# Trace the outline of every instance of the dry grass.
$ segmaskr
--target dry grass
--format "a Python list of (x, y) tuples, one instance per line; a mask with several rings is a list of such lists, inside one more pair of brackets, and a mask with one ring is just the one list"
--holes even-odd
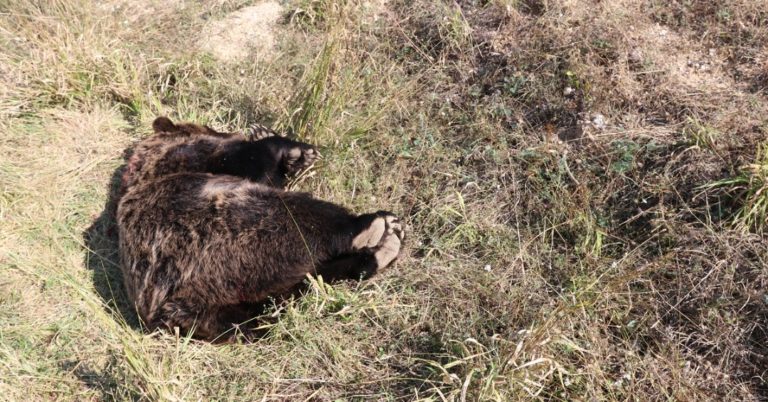
[[(768, 400), (768, 268), (766, 165), (768, 134), (768, 12), (761, 0), (689, 1), (625, 0), (361, 1), (296, 0), (285, 3), (285, 15), (274, 29), (275, 46), (271, 54), (223, 64), (201, 50), (203, 28), (259, 1), (162, 2), (158, 1), (0, 0), (0, 398), (11, 400), (421, 400), (426, 401), (525, 400)], [(362, 212), (386, 208), (404, 217), (410, 228), (406, 256), (386, 273), (366, 283), (312, 284), (305, 296), (274, 307), (266, 336), (253, 344), (214, 346), (167, 334), (145, 334), (138, 325), (122, 291), (107, 198), (124, 149), (147, 133), (150, 121), (159, 114), (234, 129), (255, 121), (280, 127), (320, 145), (325, 159), (298, 187)]]

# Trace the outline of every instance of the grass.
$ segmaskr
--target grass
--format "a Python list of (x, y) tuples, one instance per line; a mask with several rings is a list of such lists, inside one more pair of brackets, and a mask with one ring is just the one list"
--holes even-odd
[[(378, 2), (286, 0), (273, 54), (223, 63), (198, 49), (208, 23), (257, 3), (250, 1), (0, 1), (0, 368), (0, 400), (309, 400), (338, 401), (689, 400), (764, 400), (768, 398), (768, 290), (765, 177), (768, 103), (764, 67), (768, 41), (768, 16), (759, 0), (691, 1), (542, 1), (440, 2), (427, 0)], [(319, 145), (324, 157), (315, 169), (291, 185), (362, 212), (388, 208), (403, 217), (409, 227), (405, 255), (388, 271), (370, 281), (327, 284), (313, 279), (304, 296), (275, 305), (262, 320), (267, 335), (250, 345), (210, 345), (172, 334), (143, 332), (122, 290), (108, 196), (125, 149), (147, 134), (156, 115), (209, 124), (219, 129), (243, 129), (250, 121), (276, 126)]]
[(734, 218), (734, 222), (737, 227), (745, 231), (754, 230), (762, 233), (768, 221), (768, 144), (761, 144), (758, 148), (754, 162), (742, 167), (740, 174), (734, 177), (719, 180), (703, 186), (704, 189), (719, 188), (724, 188), (731, 192), (736, 192), (739, 205)]

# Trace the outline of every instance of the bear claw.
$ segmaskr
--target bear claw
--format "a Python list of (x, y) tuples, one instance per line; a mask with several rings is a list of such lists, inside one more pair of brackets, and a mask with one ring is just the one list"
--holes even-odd
[(257, 124), (251, 124), (246, 130), (245, 134), (248, 139), (252, 141), (255, 141), (270, 137), (277, 136), (281, 136), (271, 129), (261, 125)]

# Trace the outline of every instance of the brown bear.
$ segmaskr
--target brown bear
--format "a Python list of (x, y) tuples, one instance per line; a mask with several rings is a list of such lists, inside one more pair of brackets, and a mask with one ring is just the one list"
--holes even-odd
[(404, 230), (395, 215), (384, 211), (361, 215), (353, 214), (343, 207), (314, 198), (309, 194), (284, 190), (285, 178), (311, 165), (320, 155), (313, 146), (275, 135), (260, 127), (250, 140), (243, 134), (218, 132), (208, 127), (188, 123), (176, 124), (162, 116), (153, 123), (155, 134), (136, 145), (123, 173), (117, 212), (120, 262), (127, 292), (141, 319), (149, 329), (178, 327), (182, 332), (208, 340), (229, 338), (235, 325), (250, 318), (241, 306), (264, 301), (294, 291), (308, 275), (320, 275), (327, 280), (367, 278), (386, 267), (398, 256)]

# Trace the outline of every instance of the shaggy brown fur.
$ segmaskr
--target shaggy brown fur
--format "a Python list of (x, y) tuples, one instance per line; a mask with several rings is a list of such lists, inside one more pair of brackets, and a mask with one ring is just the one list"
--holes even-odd
[(318, 274), (329, 280), (368, 277), (390, 264), (398, 256), (403, 232), (398, 220), (390, 212), (380, 212), (358, 216), (337, 205), (312, 198), (309, 194), (282, 190), (285, 177), (313, 163), (318, 154), (314, 147), (277, 136), (258, 135), (259, 141), (247, 141), (243, 135), (217, 132), (207, 127), (191, 124), (176, 124), (165, 118), (158, 118), (153, 124), (155, 135), (139, 143), (130, 157), (124, 174), (117, 216), (120, 255), (126, 290), (147, 328), (176, 327), (203, 339), (213, 339), (250, 317), (239, 307), (289, 292), (301, 284), (307, 274)]

